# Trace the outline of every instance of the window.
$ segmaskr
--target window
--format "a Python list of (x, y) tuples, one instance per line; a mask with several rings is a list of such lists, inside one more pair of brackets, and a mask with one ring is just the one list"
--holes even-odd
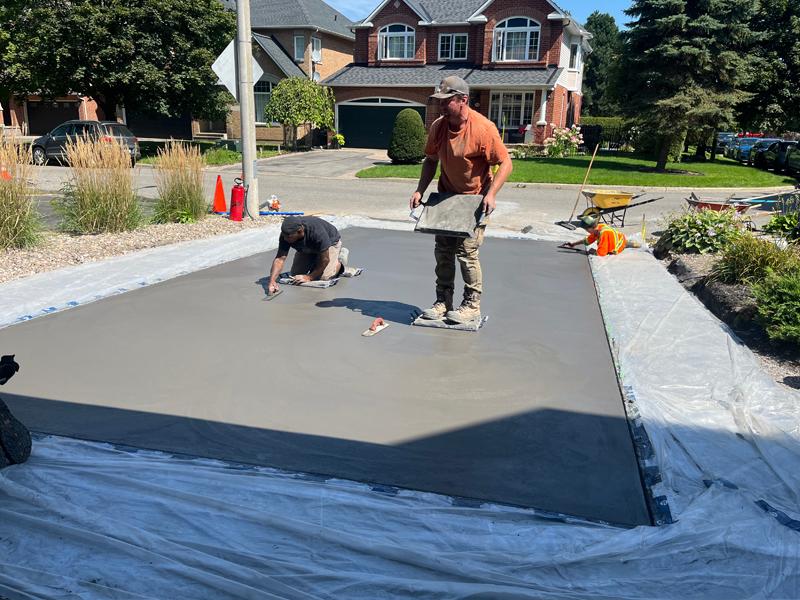
[(312, 47), (312, 51), (315, 52), (319, 52), (320, 54), (320, 61), (317, 62), (321, 62), (322, 39), (320, 38), (311, 37)]
[(414, 29), (408, 26), (399, 24), (394, 24), (382, 28), (379, 32), (379, 39), (380, 59), (413, 59), (415, 54), (415, 38)]
[(490, 97), (489, 118), (492, 121), (501, 129), (505, 126), (506, 129), (532, 124), (534, 109), (534, 92), (523, 93), (517, 92), (492, 92)]
[(495, 27), (494, 42), (494, 51), (495, 61), (538, 61), (539, 40), (541, 27), (537, 22), (531, 19), (520, 17), (514, 17), (501, 22)]
[(467, 58), (467, 34), (442, 34), (439, 38), (439, 59), (463, 60)]
[(570, 49), (569, 70), (578, 70), (580, 66), (580, 44), (571, 44)]
[(254, 94), (255, 114), (256, 122), (261, 123), (265, 123), (266, 121), (264, 114), (264, 110), (269, 102), (273, 85), (270, 81), (257, 81), (254, 86)]
[(56, 129), (51, 133), (51, 137), (57, 137), (66, 136), (70, 134), (73, 128), (72, 124), (67, 124), (61, 126)]
[(294, 36), (294, 59), (297, 61), (303, 61), (305, 52), (305, 41), (304, 36)]

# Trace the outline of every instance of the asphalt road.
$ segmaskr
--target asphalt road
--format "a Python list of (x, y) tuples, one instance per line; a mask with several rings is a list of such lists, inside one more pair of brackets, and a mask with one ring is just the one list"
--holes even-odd
[[(355, 172), (374, 165), (389, 162), (383, 150), (333, 150), (281, 156), (259, 161), (259, 203), (264, 204), (273, 194), (278, 197), (284, 211), (323, 212), (334, 215), (358, 215), (378, 219), (409, 220), (408, 202), (416, 187), (416, 181), (396, 179), (356, 179)], [(519, 229), (529, 225), (555, 231), (561, 230), (554, 223), (568, 218), (579, 195), (580, 185), (528, 184), (507, 183), (497, 197), (497, 210), (491, 220), (492, 226)], [(691, 188), (665, 190), (652, 188), (647, 190), (628, 190), (644, 194), (633, 203), (656, 198), (662, 199), (627, 211), (623, 231), (627, 234), (641, 232), (643, 216), (648, 234), (660, 230), (659, 221), (665, 213), (682, 210)], [(68, 176), (69, 168), (52, 164), (43, 168), (37, 176), (36, 187), (41, 193), (39, 208), (50, 225), (56, 222), (49, 203)], [(242, 172), (240, 166), (210, 167), (205, 178), (210, 201), (218, 175), (222, 177), (226, 195), (229, 199), (233, 180)], [(152, 200), (157, 197), (153, 168), (144, 165), (137, 169), (137, 186), (142, 199)], [(696, 189), (698, 196), (727, 199), (736, 192), (729, 190), (710, 190)], [(579, 197), (577, 214), (587, 207), (586, 199)], [(758, 190), (749, 190), (735, 195), (745, 197), (758, 195)], [(757, 215), (765, 212), (753, 209), (750, 214)], [(427, 191), (436, 191), (434, 182)], [(768, 217), (756, 218), (757, 224)]]

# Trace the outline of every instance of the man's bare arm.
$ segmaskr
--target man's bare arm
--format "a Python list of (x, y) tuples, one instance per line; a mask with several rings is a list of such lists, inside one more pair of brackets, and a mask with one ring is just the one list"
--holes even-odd
[(271, 269), (270, 278), (269, 291), (275, 291), (278, 289), (277, 284), (277, 280), (281, 273), (286, 259), (286, 255), (281, 256), (277, 256), (273, 261)]
[(326, 268), (330, 262), (330, 249), (326, 249), (318, 254), (318, 259), (316, 268), (308, 274), (309, 281), (313, 281), (319, 278), (324, 272)]
[(428, 187), (435, 176), (439, 161), (438, 155), (426, 155), (417, 189), (411, 198), (410, 205), (411, 211), (420, 205), (422, 197)]

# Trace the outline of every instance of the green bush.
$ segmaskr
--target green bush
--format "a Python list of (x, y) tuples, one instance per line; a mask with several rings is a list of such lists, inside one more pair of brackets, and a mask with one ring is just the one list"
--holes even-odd
[(753, 287), (753, 291), (758, 304), (757, 310), (756, 321), (763, 325), (769, 338), (774, 342), (800, 344), (800, 274), (794, 273), (784, 276), (774, 276)]
[(798, 222), (798, 213), (786, 213), (788, 214), (781, 215), (777, 214), (772, 217), (768, 223), (763, 226), (763, 231), (780, 234), (787, 234), (792, 231)]
[(733, 242), (741, 237), (741, 218), (734, 208), (719, 212), (711, 210), (695, 211), (687, 208), (683, 214), (667, 218), (667, 227), (653, 249), (657, 252), (694, 253), (719, 253)]
[(417, 164), (425, 158), (424, 150), (426, 143), (426, 132), (421, 116), (416, 110), (410, 108), (401, 110), (396, 119), (388, 150), (388, 155), (393, 164)]
[(722, 258), (714, 265), (710, 277), (732, 284), (747, 284), (752, 285), (762, 282), (772, 275), (784, 276), (793, 273), (800, 273), (800, 258), (793, 248), (779, 248), (776, 244), (769, 240), (755, 238), (751, 235), (742, 235), (723, 250)]
[(585, 126), (598, 125), (611, 128), (622, 128), (630, 124), (627, 120), (619, 117), (591, 117), (581, 116), (579, 120), (579, 126)]

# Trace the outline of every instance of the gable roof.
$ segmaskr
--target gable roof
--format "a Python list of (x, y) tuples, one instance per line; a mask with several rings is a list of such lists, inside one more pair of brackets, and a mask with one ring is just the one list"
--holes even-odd
[[(428, 25), (433, 24), (457, 24), (486, 21), (486, 17), (482, 14), (495, 0), (397, 0), (407, 4), (421, 19), (420, 24)], [(582, 26), (552, 0), (545, 0), (553, 7), (554, 12), (547, 16), (551, 19), (566, 19), (576, 26), (574, 31), (579, 34), (588, 34)], [(384, 0), (365, 18), (355, 23), (353, 27), (364, 27), (372, 25), (370, 21), (389, 3), (396, 0)]]
[(258, 44), (270, 57), (283, 72), (289, 77), (293, 76), (307, 78), (307, 76), (291, 57), (272, 36), (266, 36), (253, 32), (252, 37)]
[[(355, 37), (350, 29), (353, 25), (352, 21), (321, 0), (251, 0), (250, 4), (251, 22), (251, 29), (263, 28), (280, 29), (303, 28), (311, 28), (349, 39), (354, 41)], [(236, 0), (220, 0), (224, 6), (236, 11)]]

